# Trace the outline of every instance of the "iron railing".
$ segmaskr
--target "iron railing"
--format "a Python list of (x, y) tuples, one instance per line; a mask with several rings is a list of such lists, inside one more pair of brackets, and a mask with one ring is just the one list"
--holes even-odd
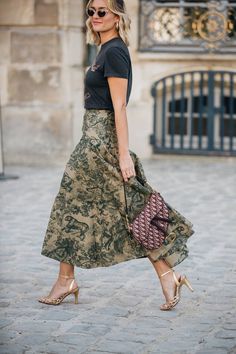
[(222, 155), (236, 155), (236, 73), (225, 71), (203, 71), (197, 71), (185, 72), (171, 75), (155, 82), (152, 87), (151, 92), (154, 99), (153, 118), (153, 132), (150, 138), (150, 142), (153, 146), (154, 153), (158, 152), (163, 153), (209, 154)]

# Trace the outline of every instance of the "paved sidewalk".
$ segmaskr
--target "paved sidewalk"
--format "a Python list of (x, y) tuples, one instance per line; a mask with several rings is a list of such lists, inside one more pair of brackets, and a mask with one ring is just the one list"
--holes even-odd
[(164, 300), (156, 274), (148, 259), (131, 260), (108, 268), (100, 268), (88, 270), (76, 268), (76, 276), (80, 286), (79, 305), (74, 305), (72, 296), (67, 298), (59, 307), (47, 306), (39, 303), (35, 300), (42, 295), (46, 295), (55, 279), (58, 271), (58, 262), (40, 255), (41, 247), (51, 207), (61, 179), (63, 168), (44, 168), (8, 167), (5, 172), (20, 175), (19, 179), (0, 182), (1, 288), (0, 294), (1, 318), (1, 341), (0, 352), (4, 354), (62, 353), (91, 354), (120, 353), (125, 354), (236, 354), (236, 160), (232, 158), (168, 157), (162, 156), (154, 160), (142, 161), (146, 174), (151, 184), (160, 190), (167, 201), (192, 221), (196, 232), (188, 242), (190, 253), (188, 258), (177, 267), (178, 271), (186, 273), (196, 291), (192, 294), (185, 286), (182, 292), (182, 300), (172, 312), (161, 312), (158, 307)]

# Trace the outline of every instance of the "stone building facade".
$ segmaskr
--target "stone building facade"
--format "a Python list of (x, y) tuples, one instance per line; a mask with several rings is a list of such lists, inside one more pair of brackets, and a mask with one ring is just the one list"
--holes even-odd
[(85, 46), (84, 38), (83, 1), (70, 0), (0, 0), (0, 65), (1, 99), (3, 124), (4, 156), (7, 164), (17, 163), (24, 164), (61, 164), (66, 160), (80, 134), (81, 126), (81, 118), (83, 111), (83, 85)]
[[(0, 0), (0, 82), (4, 148), (4, 157), (7, 164), (53, 165), (64, 164), (73, 148), (80, 139), (83, 115), (83, 83), (87, 62), (87, 47), (85, 43), (85, 30), (84, 5), (85, 1), (81, 0)], [(227, 53), (207, 51), (201, 52), (192, 50), (187, 52), (183, 49), (179, 51), (163, 50), (142, 50), (140, 43), (140, 28), (141, 24), (140, 11), (143, 11), (139, 0), (127, 0), (127, 7), (132, 19), (132, 28), (130, 36), (130, 52), (133, 64), (133, 87), (128, 109), (128, 115), (130, 135), (130, 148), (143, 158), (152, 156), (152, 149), (149, 139), (153, 129), (153, 98), (151, 94), (151, 88), (154, 82), (166, 76), (184, 71), (199, 70), (229, 70), (236, 72), (235, 50), (229, 49)], [(146, 1), (145, 7), (155, 3)]]

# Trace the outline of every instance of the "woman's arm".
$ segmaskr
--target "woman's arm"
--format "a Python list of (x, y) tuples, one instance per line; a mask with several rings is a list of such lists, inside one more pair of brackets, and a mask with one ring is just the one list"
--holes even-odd
[(128, 181), (128, 178), (135, 176), (135, 170), (133, 162), (131, 157), (129, 153), (129, 148), (128, 127), (126, 111), (126, 99), (128, 80), (123, 78), (111, 77), (107, 77), (111, 96), (114, 109), (116, 130), (118, 142), (119, 158), (119, 164), (121, 169), (122, 175), (125, 181)]

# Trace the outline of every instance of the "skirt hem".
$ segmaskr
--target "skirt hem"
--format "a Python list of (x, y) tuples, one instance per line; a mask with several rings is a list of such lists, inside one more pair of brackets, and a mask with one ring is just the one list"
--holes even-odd
[(138, 257), (133, 258), (123, 259), (119, 261), (112, 262), (108, 264), (97, 263), (93, 262), (92, 264), (90, 259), (88, 262), (89, 263), (79, 263), (79, 264), (76, 262), (71, 260), (58, 258), (54, 255), (56, 254), (51, 255), (46, 253), (47, 252), (41, 252), (41, 255), (54, 260), (65, 263), (75, 266), (79, 268), (86, 269), (100, 268), (101, 267), (103, 268), (113, 266), (121, 263), (126, 262), (137, 259), (143, 258), (147, 258), (148, 256), (146, 255)]

